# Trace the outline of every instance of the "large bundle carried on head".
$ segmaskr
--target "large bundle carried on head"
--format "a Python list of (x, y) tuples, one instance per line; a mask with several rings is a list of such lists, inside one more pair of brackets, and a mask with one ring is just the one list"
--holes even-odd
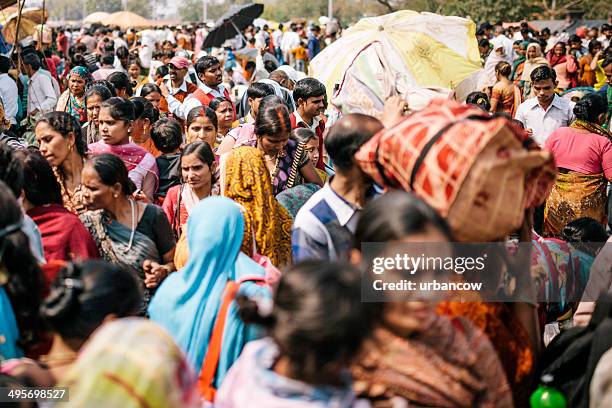
[(452, 101), (438, 99), (433, 101), (423, 110), (410, 116), (392, 128), (381, 131), (362, 147), (355, 157), (362, 168), (379, 184), (387, 188), (399, 188), (414, 192), (437, 210), (449, 221), (456, 240), (466, 242), (485, 242), (499, 239), (519, 228), (523, 220), (525, 209), (541, 205), (545, 200), (554, 181), (556, 169), (551, 155), (536, 148), (521, 130), (504, 118), (494, 118), (479, 109)]

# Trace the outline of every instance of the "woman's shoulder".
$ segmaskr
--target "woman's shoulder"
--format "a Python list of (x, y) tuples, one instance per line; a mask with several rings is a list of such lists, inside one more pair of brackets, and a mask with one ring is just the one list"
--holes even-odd
[(144, 211), (141, 220), (145, 218), (145, 217), (150, 218), (155, 220), (162, 217), (165, 218), (165, 214), (160, 206), (154, 204), (148, 203), (147, 204), (146, 202)]

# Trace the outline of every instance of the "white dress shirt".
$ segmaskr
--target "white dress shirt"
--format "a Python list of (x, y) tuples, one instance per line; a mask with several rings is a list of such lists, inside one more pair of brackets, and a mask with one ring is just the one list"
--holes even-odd
[(7, 73), (2, 73), (4, 74), (0, 74), (0, 97), (2, 101), (4, 107), (5, 113), (5, 117), (10, 121), (11, 125), (16, 124), (16, 116), (18, 112), (18, 99), (19, 95), (17, 86), (15, 82)]
[(51, 79), (47, 76), (43, 74), (39, 70), (33, 74), (28, 83), (28, 99), (27, 112), (28, 114), (37, 109), (43, 113), (53, 111), (57, 103), (57, 96)]
[[(169, 112), (175, 116), (184, 120), (186, 120), (189, 113), (193, 108), (202, 106), (202, 104), (192, 93), (186, 97), (183, 103), (182, 103), (171, 95), (166, 96)], [(203, 83), (198, 87), (207, 94), (211, 94), (215, 97), (224, 97), (224, 93), (225, 87), (221, 84), (215, 89), (209, 87)]]
[(543, 147), (546, 140), (557, 128), (569, 126), (575, 119), (573, 112), (575, 103), (555, 95), (551, 104), (546, 111), (541, 106), (538, 102), (537, 98), (532, 98), (527, 100), (520, 105), (514, 118), (519, 121), (524, 125), (525, 129), (532, 129), (533, 133), (533, 138), (539, 146)]

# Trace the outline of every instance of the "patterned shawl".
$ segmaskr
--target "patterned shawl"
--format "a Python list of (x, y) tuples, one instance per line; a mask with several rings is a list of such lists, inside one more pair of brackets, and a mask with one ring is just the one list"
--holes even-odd
[(153, 322), (137, 318), (125, 318), (108, 323), (95, 332), (91, 339), (81, 352), (75, 364), (62, 380), (62, 386), (70, 386), (70, 397), (71, 405), (84, 407), (119, 406), (126, 408), (147, 408), (178, 407), (193, 408), (201, 406), (194, 373), (187, 363), (183, 354), (170, 335), (163, 329)]
[(485, 335), (466, 320), (461, 318), (451, 319), (439, 315), (429, 328), (406, 338), (399, 336), (384, 326), (377, 328), (370, 339), (365, 342), (361, 352), (352, 367), (355, 388), (361, 395), (373, 399), (390, 399), (394, 397), (400, 397), (408, 401), (409, 405), (451, 408), (468, 407), (512, 407), (512, 396), (500, 362), (491, 344)]
[[(250, 255), (255, 251), (260, 254), (269, 257), (273, 264), (278, 267), (283, 267), (291, 263), (291, 234), (292, 220), (285, 208), (280, 205), (274, 196), (270, 174), (266, 166), (262, 152), (256, 148), (250, 147), (240, 147), (232, 151), (227, 160), (223, 182), (224, 186), (225, 196), (232, 199), (246, 208), (244, 238), (242, 248), (243, 252)], [(255, 248), (253, 245), (252, 238), (253, 234), (255, 238)]]

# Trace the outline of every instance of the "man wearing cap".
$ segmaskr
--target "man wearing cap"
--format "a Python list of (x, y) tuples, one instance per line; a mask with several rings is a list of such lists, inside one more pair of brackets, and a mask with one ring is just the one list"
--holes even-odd
[[(186, 81), (189, 65), (189, 59), (175, 55), (171, 60), (168, 66), (170, 76), (158, 81), (158, 86), (166, 88), (167, 94), (160, 102), (160, 111), (166, 113), (170, 112), (169, 105), (175, 101), (182, 104), (188, 96), (192, 94), (197, 90), (197, 86), (187, 81)], [(161, 92), (165, 94), (166, 90)]]
[(222, 72), (219, 60), (215, 57), (209, 56), (205, 56), (197, 60), (195, 65), (197, 76), (201, 82), (196, 90), (185, 98), (183, 104), (169, 94), (169, 89), (165, 86), (160, 86), (162, 94), (168, 103), (169, 111), (176, 117), (185, 120), (190, 111), (195, 107), (204, 106), (208, 106), (213, 99), (217, 97), (224, 97), (229, 100), (231, 100), (229, 92), (222, 84)]

